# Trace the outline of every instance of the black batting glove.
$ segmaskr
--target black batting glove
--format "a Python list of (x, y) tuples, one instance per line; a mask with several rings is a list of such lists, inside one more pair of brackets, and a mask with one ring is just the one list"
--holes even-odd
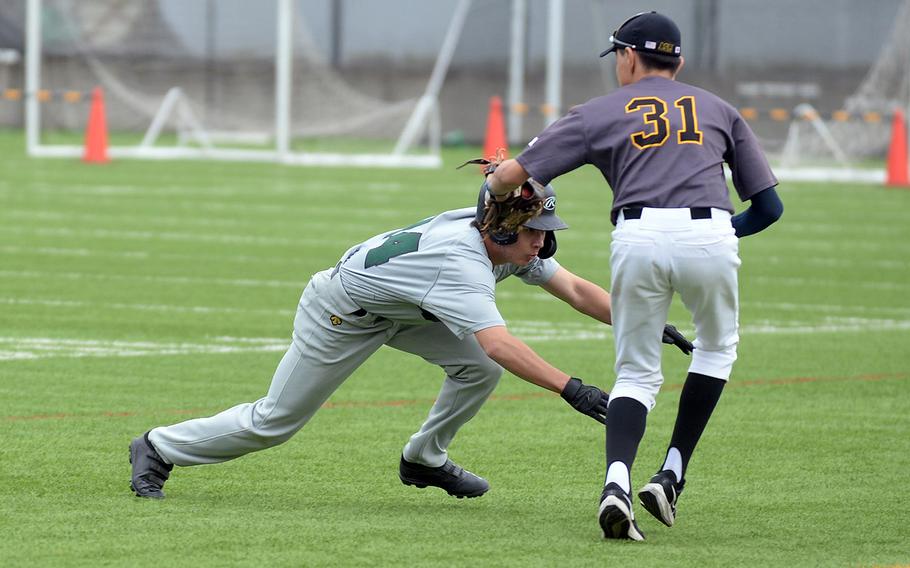
[(580, 379), (572, 377), (568, 382), (562, 392), (560, 396), (573, 407), (577, 411), (593, 418), (602, 424), (606, 424), (606, 416), (609, 399), (609, 394), (604, 392), (595, 386), (585, 385)]
[(684, 354), (689, 355), (694, 349), (693, 344), (689, 341), (671, 324), (666, 324), (663, 331), (662, 342), (666, 344), (674, 345), (681, 350)]

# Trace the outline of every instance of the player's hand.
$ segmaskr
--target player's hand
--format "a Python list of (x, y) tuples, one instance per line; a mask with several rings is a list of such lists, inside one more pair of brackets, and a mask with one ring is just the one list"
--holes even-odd
[(674, 345), (680, 349), (684, 354), (689, 355), (694, 349), (694, 345), (685, 338), (672, 324), (666, 324), (663, 331), (662, 342), (666, 344)]
[(609, 401), (609, 394), (604, 392), (595, 386), (586, 385), (579, 379), (574, 377), (569, 380), (561, 394), (561, 397), (579, 412), (593, 418), (602, 424), (606, 424), (606, 414)]

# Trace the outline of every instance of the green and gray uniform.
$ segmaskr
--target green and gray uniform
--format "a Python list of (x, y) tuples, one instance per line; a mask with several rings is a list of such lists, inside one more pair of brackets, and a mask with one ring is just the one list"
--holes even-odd
[(404, 447), (404, 459), (436, 468), (446, 463), (448, 446), (460, 427), (473, 417), (494, 389), (503, 369), (486, 355), (473, 335), (476, 331), (505, 324), (495, 304), (495, 282), (514, 274), (529, 284), (545, 284), (560, 267), (553, 258), (533, 260), (528, 266), (492, 265), (478, 230), (471, 226), (477, 210), (472, 207), (442, 213), (409, 227), (378, 235), (347, 251), (336, 267), (314, 274), (302, 295), (297, 310), (291, 344), (275, 372), (267, 395), (256, 402), (241, 404), (215, 415), (151, 430), (149, 438), (161, 456), (171, 463), (183, 466), (221, 462), (283, 443), (304, 426), (335, 390), (383, 344), (419, 356), (445, 370), (446, 379), (426, 421)]

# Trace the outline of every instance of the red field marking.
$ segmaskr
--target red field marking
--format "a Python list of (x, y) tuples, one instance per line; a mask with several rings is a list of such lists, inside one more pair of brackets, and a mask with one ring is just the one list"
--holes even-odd
[[(738, 381), (730, 380), (729, 387), (743, 387), (781, 385), (789, 385), (824, 382), (842, 382), (859, 381), (872, 382), (910, 378), (910, 373), (881, 373), (850, 376), (794, 377), (785, 378), (755, 379)], [(114, 418), (133, 417), (148, 413), (140, 411), (106, 411), (86, 414), (62, 413), (28, 415), (24, 416), (4, 416), (1, 420), (5, 422), (34, 421), (108, 417)], [(404, 400), (327, 402), (321, 407), (325, 409), (350, 408), (371, 408), (404, 407), (420, 405), (431, 406), (436, 399), (402, 399)], [(534, 393), (490, 396), (489, 401), (520, 401), (557, 396), (548, 390)], [(179, 415), (208, 416), (214, 411), (212, 409), (175, 409), (155, 410), (156, 413)], [(681, 390), (683, 384), (664, 385), (663, 390)]]

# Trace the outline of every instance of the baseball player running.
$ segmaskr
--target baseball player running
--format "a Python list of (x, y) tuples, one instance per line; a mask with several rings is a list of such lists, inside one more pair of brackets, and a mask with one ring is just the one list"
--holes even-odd
[[(607, 472), (599, 510), (599, 522), (605, 538), (644, 540), (632, 513), (630, 470), (645, 430), (646, 419), (662, 382), (659, 338), (674, 292), (678, 292), (693, 318), (696, 334), (695, 349), (681, 395), (677, 418), (664, 463), (637, 495), (645, 509), (668, 527), (674, 525), (677, 501), (685, 482), (686, 467), (731, 373), (738, 341), (738, 238), (761, 231), (779, 218), (784, 208), (774, 188), (778, 184), (751, 129), (733, 107), (709, 92), (674, 80), (683, 64), (680, 33), (674, 22), (664, 15), (650, 12), (637, 14), (622, 24), (610, 37), (611, 45), (601, 56), (615, 52), (619, 90), (577, 106), (533, 140), (522, 154), (501, 164), (488, 180), (493, 194), (505, 193), (531, 176), (544, 183), (588, 163), (600, 169), (613, 191), (611, 261), (611, 281), (617, 376), (609, 405), (606, 442)], [(733, 184), (741, 200), (752, 202), (746, 211), (734, 217), (722, 164), (731, 167)]]
[[(608, 324), (612, 315), (609, 293), (561, 267), (553, 257), (557, 246), (553, 232), (568, 227), (555, 213), (556, 193), (531, 181), (520, 191), (507, 203), (490, 202), (484, 183), (477, 207), (448, 211), (406, 227), (378, 235), (348, 250), (334, 268), (317, 273), (306, 286), (297, 310), (291, 344), (275, 372), (267, 394), (255, 402), (241, 404), (216, 415), (153, 429), (131, 441), (132, 489), (139, 497), (164, 498), (162, 489), (174, 465), (188, 466), (221, 462), (281, 444), (302, 428), (343, 381), (383, 344), (419, 356), (443, 369), (447, 377), (426, 421), (403, 448), (398, 477), (406, 485), (439, 487), (457, 497), (478, 497), (490, 489), (487, 481), (450, 461), (447, 450), (458, 429), (473, 417), (494, 389), (504, 368), (523, 379), (559, 394), (576, 410), (604, 423), (609, 395), (552, 366), (509, 332), (495, 304), (494, 283), (511, 275), (540, 286), (581, 312)], [(669, 325), (666, 341), (675, 343), (686, 353), (692, 346)]]

